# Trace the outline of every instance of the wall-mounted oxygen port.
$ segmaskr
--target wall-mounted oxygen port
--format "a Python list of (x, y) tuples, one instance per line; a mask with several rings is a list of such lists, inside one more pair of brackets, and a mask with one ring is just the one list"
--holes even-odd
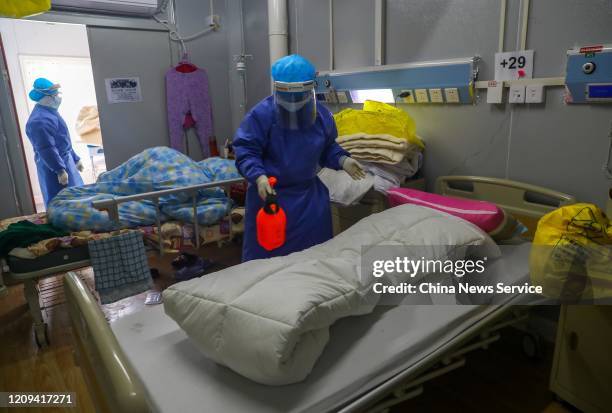
[(582, 67), (584, 73), (587, 74), (592, 74), (596, 69), (596, 64), (593, 62), (586, 62)]

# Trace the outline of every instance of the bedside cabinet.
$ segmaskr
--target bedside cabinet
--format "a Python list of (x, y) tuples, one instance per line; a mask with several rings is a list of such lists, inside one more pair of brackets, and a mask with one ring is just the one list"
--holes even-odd
[(550, 385), (552, 391), (563, 400), (578, 408), (586, 413), (607, 413), (612, 412), (612, 306), (564, 305), (561, 308)]

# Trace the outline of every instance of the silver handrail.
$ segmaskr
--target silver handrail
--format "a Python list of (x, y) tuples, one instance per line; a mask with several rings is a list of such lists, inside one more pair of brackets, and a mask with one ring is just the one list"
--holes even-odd
[(192, 196), (192, 204), (194, 219), (193, 223), (196, 240), (196, 248), (200, 248), (199, 229), (197, 214), (197, 192), (202, 189), (206, 189), (218, 187), (222, 187), (226, 188), (233, 184), (244, 182), (243, 178), (232, 179), (201, 184), (178, 188), (168, 189), (144, 193), (114, 197), (109, 199), (94, 201), (91, 205), (96, 209), (102, 211), (107, 211), (110, 220), (120, 223), (119, 210), (118, 208), (121, 203), (144, 200), (153, 200), (156, 212), (156, 225), (158, 229), (159, 251), (160, 255), (163, 255), (163, 238), (161, 228), (161, 222), (159, 204), (160, 197), (181, 193), (186, 193)]

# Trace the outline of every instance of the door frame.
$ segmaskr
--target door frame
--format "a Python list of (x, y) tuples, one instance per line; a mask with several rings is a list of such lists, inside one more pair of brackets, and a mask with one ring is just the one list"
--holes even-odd
[[(8, 101), (10, 116), (16, 130), (17, 135), (19, 139), (20, 157), (21, 162), (26, 174), (28, 199), (30, 203), (30, 210), (36, 213), (36, 208), (30, 175), (24, 147), (21, 125), (17, 113), (12, 81), (8, 69), (8, 65), (2, 35), (0, 32), (0, 52), (2, 60), (2, 78), (5, 83), (7, 89)], [(27, 201), (21, 199), (16, 189), (14, 195), (18, 204), (18, 213), (24, 215), (24, 206), (21, 201)], [(17, 183), (14, 174), (15, 169), (10, 159), (8, 159), (9, 165), (14, 175), (8, 178), (13, 181), (12, 184), (16, 188)], [(10, 154), (8, 144), (6, 148), (8, 158)], [(6, 135), (6, 127), (4, 132)]]

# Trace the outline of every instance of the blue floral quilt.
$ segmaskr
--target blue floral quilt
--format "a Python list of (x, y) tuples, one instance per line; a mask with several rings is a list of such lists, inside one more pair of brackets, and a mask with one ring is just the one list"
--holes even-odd
[[(152, 200), (128, 202), (119, 205), (120, 223), (111, 221), (107, 213), (92, 208), (92, 202), (120, 196), (177, 188), (240, 177), (235, 165), (234, 161), (220, 158), (211, 158), (198, 162), (175, 150), (165, 147), (156, 147), (145, 150), (116, 168), (100, 175), (96, 183), (79, 187), (70, 187), (63, 190), (50, 202), (47, 212), (49, 222), (58, 228), (71, 231), (91, 230), (96, 231), (110, 231), (120, 228), (155, 225), (156, 207)], [(230, 209), (231, 201), (220, 188), (199, 190), (196, 196), (197, 214), (198, 221), (202, 226), (218, 222)], [(181, 193), (160, 198), (159, 205), (161, 221), (176, 220), (193, 223), (193, 198), (190, 194)]]

